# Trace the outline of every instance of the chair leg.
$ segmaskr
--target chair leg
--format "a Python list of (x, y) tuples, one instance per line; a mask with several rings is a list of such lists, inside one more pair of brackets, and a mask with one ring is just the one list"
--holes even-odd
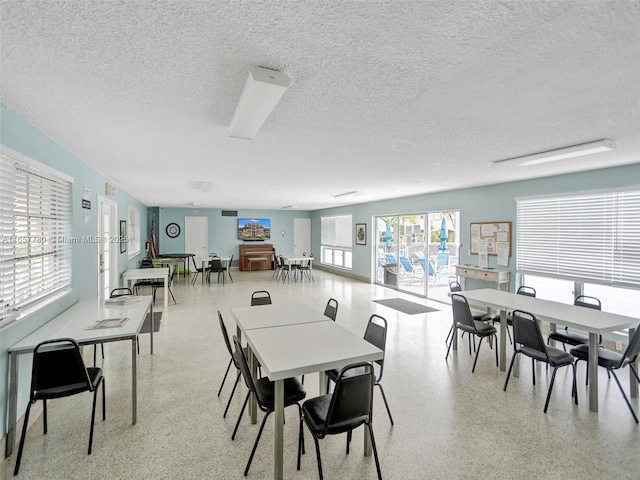
[(265, 414), (262, 422), (257, 436), (249, 458), (244, 472), (244, 476), (247, 476), (256, 450), (264, 428), (267, 419), (271, 412), (270, 411)]
[(536, 384), (535, 379), (535, 361), (536, 360), (532, 359), (532, 373), (533, 385), (535, 385)]
[(378, 480), (382, 480), (381, 471), (378, 456), (377, 450), (374, 437), (373, 431), (370, 423), (368, 421), (366, 424), (368, 428), (373, 450), (376, 467), (377, 472)]
[(217, 395), (219, 397), (223, 388), (225, 382), (229, 371), (231, 366), (233, 362), (233, 359), (230, 359), (222, 381)]
[(555, 366), (553, 371), (546, 399), (545, 406), (543, 412), (547, 413), (548, 406), (554, 383), (556, 374), (558, 368), (559, 367)]
[(505, 381), (504, 388), (503, 386), (503, 391), (506, 391), (507, 387), (510, 377), (515, 359), (515, 358), (518, 353), (517, 351), (514, 351), (507, 374)]
[(576, 378), (576, 365), (572, 363), (573, 379), (573, 390), (572, 395), (574, 396), (575, 404), (578, 405), (578, 396)]
[(236, 380), (230, 396), (227, 403), (223, 416), (223, 418), (226, 418), (227, 413), (231, 403), (233, 397), (240, 379), (241, 373), (239, 372), (236, 378)]
[(241, 410), (232, 435), (231, 439), (234, 440), (241, 420), (243, 415), (251, 393), (250, 390), (247, 394)]
[(90, 429), (90, 433), (88, 449), (88, 454), (89, 456), (92, 452), (92, 447), (93, 437), (95, 418), (95, 413), (97, 400), (98, 390), (100, 386), (100, 382), (96, 388), (94, 392), (94, 395), (92, 407), (92, 412)]
[(350, 451), (350, 444), (352, 437), (352, 430), (349, 430), (347, 433), (346, 446), (346, 454), (348, 455)]
[(323, 477), (321, 459), (319, 443), (318, 439), (313, 435), (314, 440), (315, 444), (316, 453), (318, 468), (319, 476), (320, 480), (323, 480)]
[[(613, 370), (610, 370), (611, 373), (619, 388), (621, 393), (633, 417), (636, 424), (640, 423), (639, 422), (637, 417), (625, 393), (623, 388), (618, 379), (617, 376)], [(637, 374), (636, 372), (636, 376), (637, 378)]]
[(499, 354), (498, 349), (499, 349), (498, 345), (497, 336), (495, 338), (495, 348), (496, 364), (497, 368), (499, 365)]
[(25, 414), (23, 422), (23, 427), (17, 457), (15, 466), (14, 471), (14, 476), (18, 474), (19, 469), (23, 452), (24, 444), (28, 425), (28, 421), (31, 407), (32, 403), (33, 402), (29, 401)]
[[(472, 369), (472, 373), (474, 373), (478, 357), (480, 349), (482, 344), (483, 338), (480, 338), (477, 349), (473, 365)], [(475, 335), (474, 337), (474, 342), (475, 340)]]
[(384, 390), (381, 384), (376, 382), (374, 385), (379, 387), (382, 395), (383, 399), (391, 424), (394, 425), (394, 423), (388, 404)]
[(451, 349), (454, 338), (454, 334), (455, 336), (457, 334), (456, 330), (452, 324), (452, 327), (453, 333), (450, 339), (449, 344), (447, 349), (447, 353), (445, 359), (446, 360), (447, 360)]
[(45, 400), (43, 400), (43, 434), (46, 435), (47, 433), (47, 424), (48, 426), (47, 417), (47, 401)]

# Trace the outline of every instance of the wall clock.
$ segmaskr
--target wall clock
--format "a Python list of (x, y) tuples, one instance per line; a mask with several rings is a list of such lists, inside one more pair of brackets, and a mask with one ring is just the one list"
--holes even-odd
[(171, 238), (175, 238), (179, 236), (181, 231), (179, 225), (175, 223), (169, 223), (166, 228), (166, 232), (167, 236)]

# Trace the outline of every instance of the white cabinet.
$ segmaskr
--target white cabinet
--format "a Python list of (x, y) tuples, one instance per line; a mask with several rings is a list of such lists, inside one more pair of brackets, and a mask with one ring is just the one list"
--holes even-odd
[(497, 288), (500, 289), (502, 284), (506, 284), (506, 290), (509, 291), (509, 280), (510, 272), (509, 270), (490, 268), (483, 268), (465, 265), (458, 265), (456, 268), (456, 275), (465, 279), (465, 291), (466, 289), (466, 279), (470, 278), (495, 283)]

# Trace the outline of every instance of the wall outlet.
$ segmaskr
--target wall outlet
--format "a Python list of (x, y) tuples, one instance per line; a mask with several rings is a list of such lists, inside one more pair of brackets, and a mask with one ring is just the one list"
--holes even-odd
[(616, 341), (615, 344), (615, 349), (618, 351), (622, 351), (622, 343)]

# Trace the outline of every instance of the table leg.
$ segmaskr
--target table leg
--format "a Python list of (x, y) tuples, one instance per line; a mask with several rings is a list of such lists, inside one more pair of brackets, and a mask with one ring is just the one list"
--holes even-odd
[(132, 423), (134, 426), (137, 422), (137, 344), (136, 337), (133, 337), (131, 342), (132, 348), (132, 407)]
[(589, 333), (588, 371), (589, 383), (589, 409), (594, 412), (598, 411), (598, 356), (598, 335), (594, 333)]
[[(165, 276), (164, 279), (164, 306), (165, 308), (168, 307), (168, 298), (169, 294), (168, 289), (168, 283), (169, 279), (168, 276)], [(171, 275), (171, 269), (169, 269), (169, 275)]]
[(284, 413), (284, 380), (277, 380), (274, 384), (274, 405), (275, 409), (274, 440), (274, 479), (279, 480), (283, 480), (283, 435)]
[(150, 353), (152, 356), (153, 352), (153, 348), (154, 346), (153, 339), (155, 323), (153, 308), (153, 302), (151, 302), (150, 305), (150, 327), (151, 325), (150, 334)]
[[(557, 325), (554, 323), (550, 323), (549, 326), (549, 333), (552, 333), (556, 331), (557, 329)], [(556, 345), (556, 341), (552, 339), (551, 339), (549, 343), (550, 346), (555, 347)]]
[[(630, 381), (630, 393), (631, 397), (638, 398), (638, 384), (630, 367), (629, 371)], [(629, 327), (628, 331), (629, 343), (635, 332), (635, 329)], [(638, 361), (636, 357), (636, 360), (630, 364), (638, 373)]]
[(18, 381), (18, 360), (16, 351), (9, 354), (10, 367), (9, 378), (9, 392), (8, 425), (6, 439), (5, 457), (9, 457), (12, 453), (15, 441), (15, 433), (17, 417), (17, 403)]
[(506, 310), (500, 310), (500, 342), (499, 361), (499, 365), (500, 371), (506, 371), (506, 366), (507, 360), (506, 350), (507, 324), (507, 319)]

